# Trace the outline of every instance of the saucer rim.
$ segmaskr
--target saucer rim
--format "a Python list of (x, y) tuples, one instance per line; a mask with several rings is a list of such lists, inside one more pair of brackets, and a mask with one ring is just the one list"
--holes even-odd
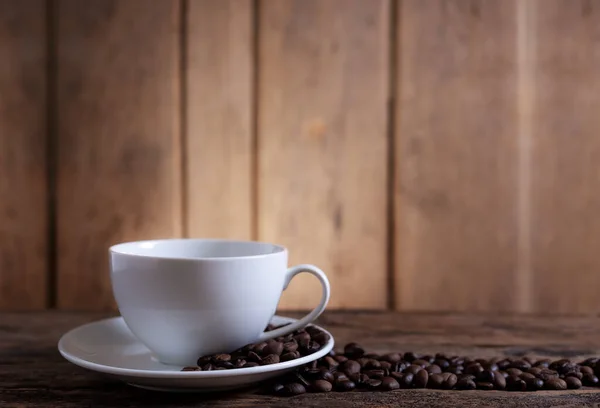
[[(309, 363), (328, 354), (333, 349), (335, 342), (334, 337), (329, 331), (318, 325), (313, 323), (306, 325), (316, 327), (329, 335), (329, 340), (327, 344), (318, 351), (307, 356), (292, 360), (269, 365), (246, 368), (237, 368), (225, 370), (207, 371), (164, 371), (150, 370), (116, 367), (108, 365), (91, 362), (75, 355), (65, 350), (65, 344), (69, 337), (75, 335), (77, 331), (83, 330), (88, 326), (104, 323), (108, 324), (112, 321), (124, 320), (122, 316), (115, 316), (117, 317), (106, 318), (83, 324), (72, 329), (63, 334), (58, 343), (58, 351), (66, 360), (80, 367), (105, 374), (127, 377), (150, 378), (166, 378), (196, 379), (206, 378), (215, 379), (257, 374), (289, 369)], [(278, 315), (274, 315), (273, 318), (281, 319), (285, 323), (293, 323), (299, 319)]]

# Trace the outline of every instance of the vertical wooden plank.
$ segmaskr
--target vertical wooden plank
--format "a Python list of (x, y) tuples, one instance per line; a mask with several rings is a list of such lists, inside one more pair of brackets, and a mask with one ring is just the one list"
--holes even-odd
[(598, 170), (600, 153), (600, 3), (596, 1), (543, 0), (534, 2), (532, 21), (535, 36), (534, 63), (533, 118), (532, 221), (534, 281), (533, 289), (534, 311), (548, 313), (596, 313), (600, 311), (597, 289), (600, 284), (600, 219), (597, 214), (600, 207), (600, 174)]
[[(332, 284), (331, 308), (382, 308), (386, 306), (387, 261), (386, 240), (386, 192), (387, 174), (386, 107), (388, 92), (389, 1), (384, 0), (283, 0), (260, 2), (259, 33), (258, 196), (258, 231), (260, 240), (274, 241), (289, 246), (291, 263), (315, 263), (326, 272)], [(321, 295), (318, 286), (310, 277), (301, 276), (294, 281), (284, 295), (280, 307), (309, 309)]]
[(187, 14), (186, 121), (186, 186), (187, 232), (190, 237), (211, 237), (245, 239), (251, 238), (253, 209), (252, 188), (252, 168), (253, 148), (252, 137), (253, 119), (252, 115), (253, 93), (253, 13), (251, 0), (190, 0)]
[(395, 212), (395, 278), (398, 310), (470, 310), (493, 311), (516, 310), (521, 306), (516, 284), (519, 261), (518, 213), (517, 96), (516, 1), (450, 0), (402, 0), (398, 9), (397, 75)]
[(44, 0), (26, 0), (22, 1), (0, 0), (0, 310), (23, 310), (45, 308), (47, 296), (47, 235), (47, 213), (46, 138), (46, 69), (47, 65), (46, 34), (46, 8)]
[(57, 164), (58, 306), (65, 309), (104, 309), (114, 307), (109, 278), (107, 248), (119, 241), (180, 236), (181, 230), (181, 203), (179, 107), (179, 52), (180, 10), (178, 1), (112, 0), (58, 0), (58, 128), (59, 148)]

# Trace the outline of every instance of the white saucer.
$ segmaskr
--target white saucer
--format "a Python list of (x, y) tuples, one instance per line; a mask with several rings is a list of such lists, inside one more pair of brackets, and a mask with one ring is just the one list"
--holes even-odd
[[(329, 343), (316, 353), (293, 360), (276, 364), (246, 368), (211, 371), (181, 371), (181, 366), (164, 365), (153, 358), (150, 351), (133, 335), (121, 316), (83, 325), (64, 334), (57, 345), (62, 356), (69, 361), (81, 367), (115, 377), (131, 385), (148, 389), (163, 391), (196, 392), (209, 392), (230, 389), (248, 387), (270, 378), (281, 375), (297, 367), (311, 362), (326, 355), (334, 347), (334, 340), (330, 333), (318, 326), (317, 327), (330, 335)], [(275, 315), (270, 323), (277, 325), (294, 322), (297, 320)]]

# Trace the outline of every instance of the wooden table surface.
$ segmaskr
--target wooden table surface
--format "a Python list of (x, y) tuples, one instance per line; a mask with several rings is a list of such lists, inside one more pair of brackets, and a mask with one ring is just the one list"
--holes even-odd
[[(600, 407), (600, 389), (587, 389), (575, 391), (546, 391), (531, 393), (480, 391), (401, 390), (390, 392), (363, 392), (316, 394), (306, 394), (291, 398), (265, 396), (247, 392), (221, 395), (170, 394), (141, 390), (75, 366), (62, 358), (57, 350), (57, 342), (64, 332), (81, 324), (108, 316), (95, 314), (45, 312), (41, 313), (0, 313), (0, 407), (109, 407), (116, 406), (139, 407), (195, 407), (206, 406), (229, 407), (254, 406), (291, 407), (295, 405), (321, 407), (436, 407), (449, 406), (472, 407)], [(338, 347), (355, 340), (372, 352), (399, 351), (413, 351), (427, 353), (441, 352), (482, 357), (527, 355), (553, 358), (566, 357), (576, 359), (600, 354), (600, 317), (545, 317), (498, 315), (410, 314), (354, 312), (329, 312), (320, 318), (318, 322), (333, 333)]]

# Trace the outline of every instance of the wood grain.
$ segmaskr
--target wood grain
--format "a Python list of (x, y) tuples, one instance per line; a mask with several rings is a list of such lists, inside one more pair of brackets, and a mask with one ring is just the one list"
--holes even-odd
[[(285, 244), (290, 249), (290, 263), (315, 263), (327, 273), (333, 288), (330, 307), (385, 308), (386, 301), (386, 187), (387, 179), (386, 104), (388, 81), (389, 2), (384, 0), (363, 1), (359, 0), (284, 0), (260, 2), (259, 31), (258, 196), (258, 239)], [(282, 298), (281, 308), (308, 308), (315, 304), (320, 295), (317, 283), (309, 277), (301, 276), (294, 280)]]
[(600, 283), (600, 259), (598, 249), (600, 245), (600, 220), (597, 213), (600, 206), (600, 174), (597, 169), (600, 155), (600, 47), (600, 3), (593, 1), (567, 1), (551, 0), (534, 2), (533, 31), (535, 42), (533, 67), (535, 76), (533, 110), (532, 227), (534, 282), (533, 300), (535, 309), (548, 313), (598, 313), (600, 308), (596, 289)]
[(191, 0), (187, 9), (186, 65), (186, 186), (187, 230), (189, 237), (251, 239), (253, 220), (253, 145), (252, 141), (253, 121), (253, 14), (252, 0)]
[(405, 310), (515, 310), (520, 308), (515, 276), (518, 266), (517, 189), (518, 185), (516, 88), (517, 84), (516, 13), (514, 1), (434, 1), (404, 0), (398, 10), (396, 135), (395, 166), (395, 249), (396, 307)]
[(48, 195), (46, 169), (47, 165), (46, 98), (46, 73), (47, 61), (46, 38), (47, 27), (45, 2), (41, 0), (28, 0), (20, 1), (0, 0), (0, 309), (43, 309), (47, 303), (48, 265)]
[(105, 309), (114, 307), (109, 278), (107, 248), (114, 243), (131, 240), (174, 237), (181, 235), (181, 186), (178, 34), (180, 30), (180, 10), (178, 1), (112, 0), (59, 0), (57, 13), (58, 35), (58, 132), (59, 140), (57, 164), (58, 306), (65, 309)]
[[(203, 407), (207, 406), (228, 407), (357, 407), (515, 407), (592, 407), (600, 402), (600, 392), (596, 389), (569, 391), (511, 392), (485, 391), (399, 390), (392, 392), (363, 392), (316, 394), (307, 394), (292, 398), (281, 398), (258, 395), (251, 390), (213, 394), (188, 394), (164, 393), (141, 390), (69, 363), (56, 352), (56, 343), (62, 334), (78, 325), (94, 321), (105, 316), (97, 314), (45, 312), (25, 315), (21, 313), (0, 314), (0, 385), (0, 401), (3, 407), (48, 407), (59, 408), (89, 406), (100, 407), (128, 406), (133, 407)], [(317, 322), (332, 333), (339, 348), (350, 341), (357, 341), (368, 350), (379, 353), (410, 350), (422, 353), (442, 352), (475, 357), (510, 356), (533, 356), (557, 359), (564, 357), (577, 361), (586, 357), (600, 354), (597, 339), (600, 335), (600, 326), (598, 318), (577, 316), (561, 317), (436, 313), (386, 313), (326, 312)]]

